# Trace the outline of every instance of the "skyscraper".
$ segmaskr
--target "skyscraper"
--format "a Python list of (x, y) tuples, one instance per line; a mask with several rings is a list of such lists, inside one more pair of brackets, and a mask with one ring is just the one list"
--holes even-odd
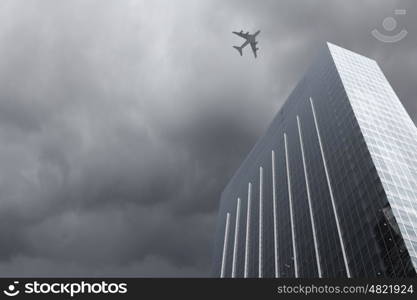
[(222, 193), (213, 263), (214, 276), (230, 277), (408, 277), (416, 275), (417, 261), (417, 129), (375, 61), (337, 46), (328, 43), (285, 102), (265, 134), (258, 141)]

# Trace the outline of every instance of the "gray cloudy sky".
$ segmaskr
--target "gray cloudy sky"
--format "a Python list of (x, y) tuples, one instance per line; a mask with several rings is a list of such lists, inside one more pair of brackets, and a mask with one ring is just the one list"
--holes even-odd
[[(0, 4), (0, 220), (0, 276), (207, 276), (209, 272), (220, 193), (257, 138), (266, 128), (293, 87), (327, 40), (377, 60), (413, 119), (417, 123), (417, 16), (417, 1), (344, 0), (288, 1), (198, 1), (190, 0), (124, 1), (2, 0)], [(409, 32), (405, 39), (395, 44), (384, 44), (373, 38), (370, 32), (377, 27), (383, 32), (382, 19), (392, 15), (395, 8), (407, 8), (407, 16), (397, 16), (399, 30), (404, 26)], [(242, 58), (231, 46), (242, 42), (231, 30), (262, 30), (259, 38), (260, 56), (256, 61), (246, 49)]]

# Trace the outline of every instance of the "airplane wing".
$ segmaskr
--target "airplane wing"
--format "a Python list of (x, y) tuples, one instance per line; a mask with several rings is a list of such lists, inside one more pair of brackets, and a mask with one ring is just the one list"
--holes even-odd
[(256, 59), (257, 57), (257, 50), (260, 48), (257, 48), (256, 43), (251, 43), (250, 45), (252, 49), (253, 53), (255, 57)]
[(247, 39), (249, 38), (249, 34), (247, 33), (233, 31), (232, 33), (236, 34), (237, 35), (242, 38)]

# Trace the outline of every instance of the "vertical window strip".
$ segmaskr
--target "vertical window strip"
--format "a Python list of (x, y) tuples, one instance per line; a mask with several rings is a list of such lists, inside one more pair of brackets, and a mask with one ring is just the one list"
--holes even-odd
[(237, 262), (237, 255), (239, 238), (239, 234), (240, 216), (240, 198), (237, 199), (237, 204), (235, 218), (235, 227), (234, 246), (233, 252), (232, 271), (232, 278), (235, 278), (236, 276)]
[(332, 188), (326, 160), (324, 152), (320, 133), (313, 101), (313, 100), (310, 96), (310, 102), (312, 110), (314, 121), (316, 131), (322, 158), (324, 168), (327, 182), (333, 211), (336, 222), (337, 232), (338, 230), (339, 241), (341, 246), (343, 258), (345, 266), (346, 273), (348, 278), (351, 278), (350, 268), (349, 268), (346, 251), (339, 219), (337, 211)]
[(258, 263), (259, 263), (258, 277), (261, 278), (263, 277), (263, 258), (262, 254), (263, 250), (263, 169), (262, 165), (259, 169), (259, 252), (258, 250), (259, 259)]
[(273, 205), (273, 223), (274, 229), (273, 227), (274, 239), (274, 255), (275, 273), (275, 277), (279, 279), (280, 273), (279, 275), (278, 252), (278, 242), (277, 223), (277, 219), (276, 188), (276, 182), (275, 161), (275, 152), (273, 149), (271, 153), (272, 175), (272, 183)]
[(294, 264), (294, 270), (295, 278), (299, 278), (298, 269), (298, 260), (297, 255), (295, 226), (294, 221), (294, 212), (292, 200), (291, 181), (290, 174), (290, 170), (289, 159), (287, 141), (287, 136), (285, 132), (284, 135), (284, 144), (285, 148), (286, 166), (287, 178), (288, 192), (288, 196), (290, 211), (290, 218), (292, 237), (293, 254)]
[(251, 205), (251, 201), (252, 185), (249, 181), (248, 186), (248, 190), (247, 207), (246, 230), (245, 251), (245, 257), (244, 274), (244, 278), (248, 278), (249, 276), (249, 266), (250, 236), (250, 225)]
[(227, 213), (226, 220), (225, 232), (224, 237), (224, 242), (222, 259), (221, 272), (221, 276), (219, 277), (223, 278), (225, 277), (226, 267), (227, 249), (228, 241), (229, 229), (229, 225), (230, 213)]
[(311, 225), (312, 226), (313, 238), (315, 252), (318, 274), (319, 278), (322, 278), (322, 272), (320, 260), (320, 256), (319, 252), (318, 245), (316, 230), (314, 216), (313, 212), (312, 205), (308, 175), (306, 161), (304, 151), (304, 147), (302, 134), (301, 123), (299, 116), (297, 114), (297, 123), (301, 150), (303, 166), (305, 178), (306, 189), (307, 193), (307, 197), (309, 209)]

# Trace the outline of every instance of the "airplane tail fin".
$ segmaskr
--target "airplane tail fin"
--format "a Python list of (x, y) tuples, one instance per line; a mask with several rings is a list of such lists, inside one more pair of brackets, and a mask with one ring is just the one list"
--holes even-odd
[(242, 48), (237, 46), (233, 46), (233, 49), (234, 47), (237, 51), (238, 49), (238, 51), (242, 57)]

